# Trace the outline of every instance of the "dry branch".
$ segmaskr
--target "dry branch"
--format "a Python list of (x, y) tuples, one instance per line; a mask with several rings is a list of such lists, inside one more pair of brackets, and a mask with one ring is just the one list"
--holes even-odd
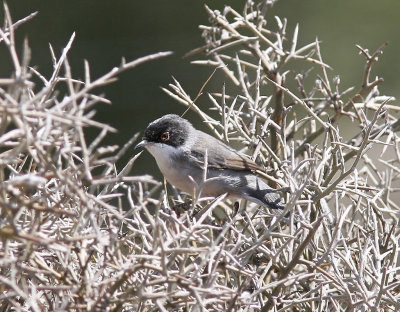
[[(169, 196), (151, 176), (128, 176), (139, 154), (134, 155), (120, 172), (115, 164), (140, 135), (135, 135), (120, 149), (115, 146), (102, 146), (102, 141), (114, 128), (93, 120), (92, 108), (98, 103), (109, 101), (91, 93), (94, 89), (114, 81), (115, 76), (144, 62), (168, 55), (164, 52), (121, 64), (96, 80), (91, 77), (89, 63), (85, 62), (85, 80), (80, 81), (72, 77), (68, 59), (74, 34), (59, 57), (52, 49), (53, 74), (48, 78), (29, 65), (30, 51), (26, 43), (21, 57), (15, 48), (15, 29), (34, 15), (13, 23), (6, 6), (4, 27), (0, 31), (0, 44), (7, 46), (14, 68), (13, 76), (0, 79), (0, 310), (55, 311), (394, 311), (399, 309), (400, 285), (398, 280), (400, 231), (398, 225), (399, 210), (400, 150), (398, 107), (391, 97), (379, 95), (378, 89), (381, 79), (370, 80), (371, 69), (386, 44), (371, 54), (364, 48), (357, 47), (366, 58), (366, 66), (361, 75), (361, 88), (342, 87), (338, 76), (330, 80), (330, 67), (322, 57), (318, 40), (299, 47), (299, 25), (289, 32), (286, 20), (269, 18), (269, 9), (275, 1), (246, 1), (242, 14), (227, 6), (222, 13), (206, 6), (211, 25), (202, 26), (205, 45), (190, 52), (190, 56), (202, 53), (202, 59), (192, 62), (224, 72), (226, 80), (215, 90), (209, 91), (213, 75), (201, 86), (197, 95), (191, 97), (176, 79), (164, 90), (181, 104), (197, 113), (216, 137), (235, 145), (266, 168), (258, 173), (278, 189), (287, 203), (284, 211), (268, 211), (251, 203), (234, 203), (222, 196), (206, 203), (194, 195), (194, 201), (182, 203), (179, 196)], [(303, 66), (302, 73), (294, 77), (298, 90), (289, 89), (286, 82), (291, 79), (286, 70), (295, 62)], [(212, 113), (202, 109), (195, 101), (207, 92)], [(82, 131), (88, 126), (98, 129), (97, 137), (89, 142)], [(67, 86), (67, 93), (55, 96), (61, 85)], [(36, 75), (41, 83), (34, 88), (31, 77)], [(314, 80), (313, 87), (309, 91), (304, 82)], [(311, 66), (318, 66), (318, 73), (311, 72)], [(344, 128), (350, 120), (355, 127)], [(351, 140), (342, 138), (351, 131)]]

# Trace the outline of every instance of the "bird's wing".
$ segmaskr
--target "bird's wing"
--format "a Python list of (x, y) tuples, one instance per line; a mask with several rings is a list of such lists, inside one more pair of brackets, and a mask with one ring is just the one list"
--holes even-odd
[[(193, 160), (202, 168), (204, 167), (205, 152), (207, 148), (207, 162), (209, 168), (239, 170), (248, 171), (263, 170), (263, 168), (246, 156), (240, 153), (213, 137), (198, 130), (200, 139), (196, 141), (193, 145), (190, 153)], [(211, 146), (214, 148), (208, 148), (204, 145)]]

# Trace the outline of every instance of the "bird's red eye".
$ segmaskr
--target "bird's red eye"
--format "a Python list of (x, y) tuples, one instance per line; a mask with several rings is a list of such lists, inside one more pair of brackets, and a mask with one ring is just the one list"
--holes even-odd
[(166, 142), (170, 139), (170, 135), (169, 132), (164, 132), (161, 136), (161, 140), (162, 142)]

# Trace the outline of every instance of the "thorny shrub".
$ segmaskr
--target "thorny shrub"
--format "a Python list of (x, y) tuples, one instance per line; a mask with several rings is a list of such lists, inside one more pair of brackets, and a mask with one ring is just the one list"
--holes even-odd
[[(72, 78), (67, 56), (74, 35), (58, 58), (52, 50), (54, 68), (51, 77), (45, 77), (29, 65), (29, 47), (25, 44), (22, 57), (16, 52), (14, 30), (35, 15), (13, 23), (5, 5), (5, 26), (0, 29), (0, 43), (7, 47), (15, 70), (10, 78), (0, 78), (0, 310), (113, 311), (348, 311), (355, 310), (392, 311), (400, 309), (398, 272), (400, 268), (398, 215), (400, 208), (396, 203), (396, 193), (399, 189), (400, 157), (398, 132), (400, 124), (393, 98), (379, 94), (378, 86), (383, 80), (370, 78), (371, 67), (382, 53), (385, 44), (373, 53), (357, 45), (367, 64), (360, 74), (360, 88), (343, 88), (338, 77), (330, 78), (330, 66), (323, 61), (318, 41), (297, 47), (298, 27), (289, 33), (286, 19), (268, 18), (268, 10), (275, 1), (247, 1), (241, 13), (227, 6), (222, 13), (206, 7), (211, 25), (201, 26), (205, 45), (192, 51), (188, 55), (203, 55), (195, 63), (212, 67), (226, 76), (219, 92), (208, 92), (211, 113), (196, 104), (196, 99), (208, 88), (207, 81), (193, 101), (176, 79), (166, 92), (205, 121), (213, 135), (239, 148), (265, 167), (265, 172), (259, 172), (285, 198), (285, 211), (269, 211), (250, 203), (235, 204), (221, 197), (211, 202), (179, 205), (179, 198), (162, 192), (161, 183), (148, 176), (128, 176), (138, 154), (118, 173), (114, 164), (138, 138), (136, 134), (124, 147), (101, 146), (102, 139), (114, 129), (93, 119), (92, 109), (95, 104), (107, 100), (91, 93), (93, 89), (110, 82), (114, 76), (145, 61), (168, 55), (161, 53), (122, 64), (96, 80), (91, 80), (88, 62), (84, 81)], [(99, 128), (98, 136), (89, 143), (85, 138), (84, 127)], [(295, 63), (304, 69), (294, 76), (290, 66)], [(56, 92), (62, 86), (67, 86), (67, 93), (61, 98)], [(39, 78), (40, 84), (33, 85), (32, 77)], [(298, 88), (288, 88), (294, 81)], [(352, 122), (350, 130), (345, 125)]]

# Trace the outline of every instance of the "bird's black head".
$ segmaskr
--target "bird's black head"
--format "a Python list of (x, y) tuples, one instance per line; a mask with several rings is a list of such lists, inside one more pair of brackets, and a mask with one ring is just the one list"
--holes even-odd
[(189, 135), (192, 128), (191, 123), (175, 114), (168, 114), (150, 123), (146, 129), (144, 133), (143, 140), (149, 143), (162, 143), (167, 144), (171, 146), (176, 147), (183, 145), (186, 141)]

